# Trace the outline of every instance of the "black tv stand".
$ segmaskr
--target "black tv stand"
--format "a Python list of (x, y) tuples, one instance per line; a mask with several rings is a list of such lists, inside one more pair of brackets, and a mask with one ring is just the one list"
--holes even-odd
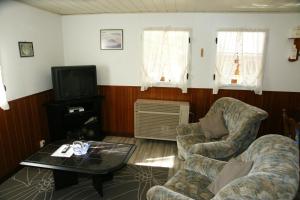
[(48, 123), (50, 135), (50, 142), (51, 142), (63, 139), (71, 139), (82, 140), (80, 139), (89, 140), (102, 140), (104, 136), (100, 129), (100, 105), (102, 97), (100, 96), (89, 98), (84, 98), (65, 101), (57, 101), (51, 102), (46, 105), (47, 109)]

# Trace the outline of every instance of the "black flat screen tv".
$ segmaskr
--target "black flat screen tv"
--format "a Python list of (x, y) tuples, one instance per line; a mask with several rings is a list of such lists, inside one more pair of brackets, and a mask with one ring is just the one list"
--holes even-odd
[(57, 101), (64, 101), (76, 99), (88, 98), (92, 97), (97, 96), (97, 84), (96, 65), (82, 65), (80, 66), (55, 66), (51, 68), (52, 80), (53, 87), (55, 99)]

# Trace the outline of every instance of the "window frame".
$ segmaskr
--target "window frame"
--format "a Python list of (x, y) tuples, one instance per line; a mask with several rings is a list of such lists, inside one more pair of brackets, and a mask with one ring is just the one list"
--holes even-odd
[[(262, 86), (262, 85), (264, 74), (265, 65), (266, 61), (267, 49), (267, 45), (269, 33), (269, 31), (268, 29), (260, 28), (221, 28), (216, 31), (216, 38), (215, 36), (216, 42), (216, 46), (215, 53), (216, 51), (215, 58), (215, 64), (213, 77), (213, 81), (217, 80), (216, 79), (217, 69), (217, 61), (218, 47), (218, 43), (219, 41), (218, 34), (220, 32), (262, 32), (265, 34), (264, 39), (264, 43), (262, 49), (263, 47), (262, 54), (262, 69), (261, 88)], [(246, 86), (241, 84), (236, 83), (238, 84), (228, 83), (230, 84), (219, 84), (217, 91), (218, 90), (222, 89), (241, 90), (251, 90), (255, 91), (256, 87), (257, 86), (249, 86), (251, 85)], [(219, 91), (215, 92), (213, 91), (213, 94), (217, 94), (218, 92)], [(214, 86), (214, 90), (215, 90), (215, 84)], [(260, 94), (262, 93), (258, 93), (256, 94)]]
[[(188, 47), (187, 56), (187, 64), (186, 69), (187, 73), (186, 78), (186, 88), (188, 88), (189, 82), (189, 77), (191, 61), (191, 54), (192, 54), (191, 50), (191, 46), (192, 40), (191, 40), (192, 30), (193, 29), (189, 28), (171, 27), (147, 27), (149, 28), (144, 28), (142, 34), (142, 62), (144, 66), (144, 55), (145, 57), (144, 50), (144, 35), (145, 31), (178, 31), (187, 32), (189, 35)], [(157, 82), (153, 82), (150, 86), (147, 86), (145, 90), (150, 87), (163, 87), (174, 88), (178, 88), (182, 89), (179, 85), (178, 83), (170, 82), (166, 82), (161, 81)], [(143, 88), (142, 91), (144, 91)], [(183, 93), (185, 93), (184, 90)]]

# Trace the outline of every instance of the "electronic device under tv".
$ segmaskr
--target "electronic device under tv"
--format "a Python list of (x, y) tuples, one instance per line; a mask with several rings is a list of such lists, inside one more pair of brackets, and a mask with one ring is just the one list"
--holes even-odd
[(51, 68), (52, 77), (52, 81), (55, 99), (57, 101), (63, 101), (77, 99), (88, 98), (92, 97), (97, 96), (97, 86), (96, 65), (82, 65), (80, 66), (55, 66)]

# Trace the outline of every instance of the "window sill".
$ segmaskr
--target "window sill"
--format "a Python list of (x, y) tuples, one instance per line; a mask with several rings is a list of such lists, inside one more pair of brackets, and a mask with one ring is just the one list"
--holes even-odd
[(230, 84), (228, 85), (223, 85), (219, 87), (219, 89), (223, 89), (236, 90), (254, 90), (255, 87), (253, 86), (245, 86), (237, 84)]
[(184, 87), (186, 86), (181, 86), (180, 84), (176, 83), (168, 83), (158, 82), (156, 83), (152, 83), (152, 84), (147, 86), (142, 86), (142, 88), (144, 87), (144, 89), (141, 89), (143, 91), (147, 90), (147, 88), (155, 87), (166, 88), (174, 88), (182, 90), (182, 93), (187, 93), (187, 88)]
[(178, 84), (174, 83), (162, 82), (156, 82), (158, 83), (153, 83), (152, 86), (155, 87), (178, 87)]

